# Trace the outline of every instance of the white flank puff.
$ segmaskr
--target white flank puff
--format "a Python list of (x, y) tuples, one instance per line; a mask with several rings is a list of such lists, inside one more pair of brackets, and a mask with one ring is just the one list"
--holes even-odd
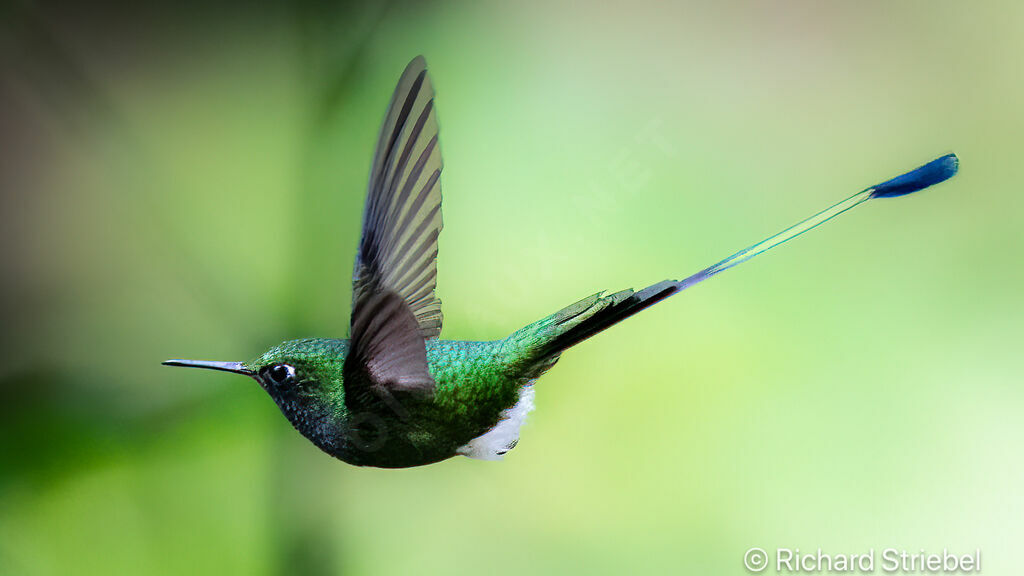
[(524, 422), (528, 413), (534, 409), (534, 396), (533, 381), (520, 388), (518, 401), (514, 406), (502, 412), (501, 418), (495, 427), (458, 449), (456, 453), (472, 458), (484, 460), (501, 460), (504, 454), (517, 444), (521, 426)]

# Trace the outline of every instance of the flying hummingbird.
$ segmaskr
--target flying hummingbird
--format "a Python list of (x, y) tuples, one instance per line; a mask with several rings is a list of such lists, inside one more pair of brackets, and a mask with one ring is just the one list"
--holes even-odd
[(165, 365), (223, 370), (251, 377), (270, 395), (293, 426), (323, 451), (353, 465), (396, 468), (430, 464), (459, 454), (480, 459), (499, 459), (517, 444), (521, 425), (533, 408), (534, 382), (555, 364), (564, 350), (664, 299), (793, 238), (868, 200), (906, 195), (951, 178), (958, 171), (958, 158), (951, 153), (902, 175), (862, 191), (785, 230), (681, 280), (667, 280), (637, 291), (593, 294), (502, 339), (491, 341), (439, 340), (442, 324), (441, 302), (435, 294), (438, 237), (442, 227), (440, 177), (442, 165), (433, 90), (423, 57), (417, 57), (408, 65), (399, 80), (383, 122), (371, 166), (362, 235), (355, 258), (350, 339), (312, 338), (283, 342), (246, 363), (169, 359)]

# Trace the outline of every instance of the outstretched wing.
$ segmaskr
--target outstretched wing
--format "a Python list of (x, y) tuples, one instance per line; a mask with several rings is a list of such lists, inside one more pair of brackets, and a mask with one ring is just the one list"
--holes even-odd
[(440, 182), (441, 163), (433, 90), (427, 73), (425, 61), (420, 55), (409, 64), (400, 78), (383, 123), (372, 164), (361, 239), (354, 268), (350, 350), (343, 369), (346, 400), (351, 405), (367, 406), (381, 399), (399, 411), (395, 393), (432, 393), (435, 386), (428, 369), (424, 339), (439, 336), (442, 320), (440, 300), (435, 296), (437, 243), (442, 224)]
[(380, 132), (371, 171), (363, 224), (363, 233), (356, 260), (353, 281), (353, 326), (363, 301), (372, 293), (382, 290), (394, 292), (406, 302), (424, 338), (438, 337), (442, 324), (441, 301), (435, 296), (438, 237), (442, 227), (440, 177), (442, 163), (438, 140), (438, 127), (433, 99), (434, 95), (424, 59), (420, 55), (409, 64), (400, 78)]
[(424, 342), (418, 332), (415, 320), (404, 301), (392, 291), (382, 291), (372, 294), (363, 304), (365, 313), (353, 317), (352, 338), (343, 371), (343, 383), (346, 395), (346, 404), (351, 408), (369, 408), (382, 401), (404, 418), (401, 405), (396, 396), (407, 394), (430, 396), (436, 385), (429, 373)]

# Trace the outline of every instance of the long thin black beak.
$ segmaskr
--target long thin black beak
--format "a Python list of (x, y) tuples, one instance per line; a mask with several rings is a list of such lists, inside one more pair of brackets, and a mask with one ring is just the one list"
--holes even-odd
[(239, 362), (224, 362), (212, 361), (192, 360), (174, 359), (162, 362), (163, 365), (170, 366), (189, 367), (225, 371), (250, 376), (254, 375), (253, 371), (249, 369)]

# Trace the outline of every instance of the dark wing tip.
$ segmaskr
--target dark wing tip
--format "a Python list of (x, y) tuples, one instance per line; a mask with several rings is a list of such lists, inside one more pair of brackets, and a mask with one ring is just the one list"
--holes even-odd
[(414, 57), (409, 63), (406, 68), (406, 72), (412, 72), (419, 73), (419, 72), (427, 69), (427, 64), (424, 56), (421, 54)]
[(437, 337), (441, 326), (440, 301), (435, 295), (437, 240), (442, 227), (440, 177), (442, 166), (436, 115), (433, 102), (434, 92), (426, 68), (425, 58), (420, 55), (410, 61), (399, 80), (381, 128), (372, 166), (363, 221), (363, 235), (359, 246), (353, 278), (353, 311), (357, 308), (366, 291), (389, 290), (404, 299), (418, 323), (423, 337)]
[(952, 177), (958, 172), (959, 160), (956, 155), (951, 153), (941, 157), (915, 169), (873, 187), (872, 198), (895, 197), (912, 193), (942, 182)]

